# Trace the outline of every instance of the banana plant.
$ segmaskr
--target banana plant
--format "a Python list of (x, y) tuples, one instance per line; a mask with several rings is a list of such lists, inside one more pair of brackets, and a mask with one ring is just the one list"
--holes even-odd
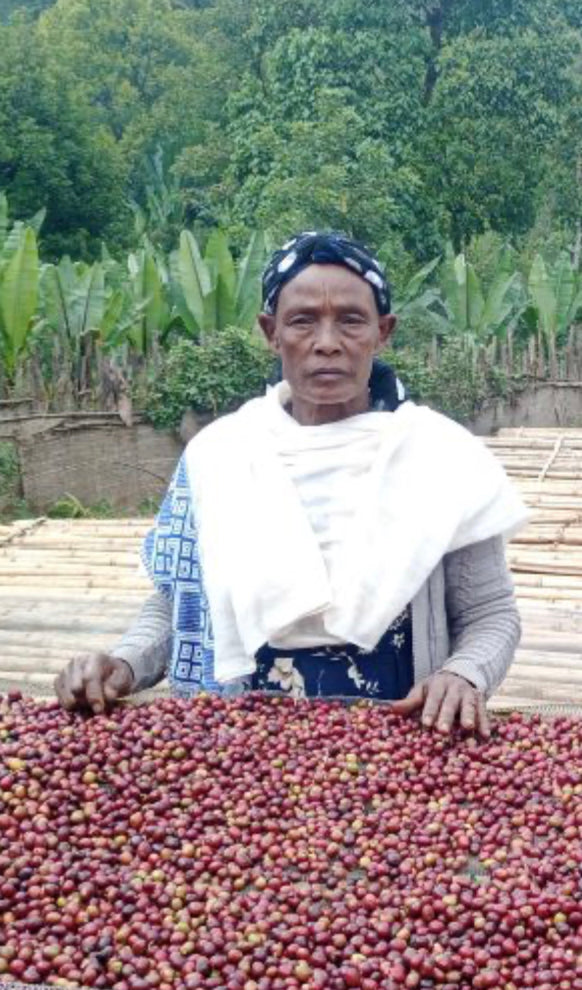
[(525, 305), (525, 300), (520, 273), (516, 270), (513, 250), (508, 245), (501, 249), (492, 281), (486, 293), (473, 265), (467, 261), (464, 252), (455, 256), (452, 247), (448, 245), (441, 272), (441, 289), (440, 302), (429, 307), (443, 335), (457, 335), (476, 353), (500, 338), (509, 338)]
[(75, 390), (79, 393), (89, 386), (91, 369), (90, 364), (94, 340), (99, 334), (107, 309), (108, 295), (106, 290), (103, 263), (97, 262), (90, 266), (82, 262), (74, 263), (66, 255), (58, 265), (48, 264), (43, 267), (41, 282), (42, 288), (42, 309), (44, 321), (59, 337), (71, 363)]
[(562, 252), (553, 266), (549, 269), (540, 254), (535, 255), (529, 275), (528, 282), (530, 302), (526, 316), (527, 321), (536, 325), (539, 340), (544, 343), (552, 366), (553, 374), (557, 368), (557, 349), (559, 344), (565, 342), (570, 328), (582, 308), (582, 274), (574, 269), (568, 252)]
[(16, 236), (13, 229), (5, 240), (17, 236), (17, 244), (8, 257), (0, 256), (0, 352), (3, 368), (9, 382), (14, 380), (18, 361), (25, 350), (37, 306), (39, 283), (39, 262), (36, 235), (32, 227), (19, 227)]
[(261, 275), (266, 261), (267, 255), (271, 253), (271, 244), (266, 235), (260, 231), (255, 231), (251, 236), (245, 252), (238, 267), (234, 302), (237, 325), (243, 329), (252, 329), (259, 311), (261, 302)]
[(175, 312), (191, 336), (201, 339), (230, 325), (235, 325), (243, 329), (251, 329), (260, 305), (260, 274), (266, 255), (265, 237), (261, 232), (254, 232), (237, 270), (225, 234), (217, 229), (211, 234), (203, 257), (195, 238), (189, 230), (181, 233), (179, 250), (170, 260), (170, 280)]
[(425, 286), (428, 280), (441, 261), (440, 255), (423, 266), (410, 278), (408, 282), (397, 294), (394, 300), (393, 307), (394, 312), (399, 318), (419, 308), (427, 310), (439, 300), (439, 294), (437, 288)]
[(46, 215), (46, 210), (42, 209), (27, 221), (18, 220), (10, 222), (8, 201), (6, 195), (0, 191), (0, 262), (9, 260), (19, 247), (25, 230), (31, 228), (37, 239)]
[(120, 311), (115, 326), (116, 342), (120, 342), (127, 331), (127, 336), (134, 348), (144, 358), (150, 354), (153, 343), (157, 338), (163, 338), (169, 326), (171, 317), (170, 307), (166, 297), (166, 288), (161, 266), (158, 266), (152, 246), (146, 243), (139, 251), (129, 256), (128, 263), (131, 291), (131, 310), (126, 320), (122, 321)]

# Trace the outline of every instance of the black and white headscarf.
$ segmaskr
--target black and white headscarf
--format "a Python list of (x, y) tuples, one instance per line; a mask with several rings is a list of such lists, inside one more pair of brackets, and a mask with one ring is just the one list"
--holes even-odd
[(333, 264), (342, 265), (362, 277), (372, 288), (380, 315), (390, 313), (391, 305), (390, 288), (384, 272), (378, 260), (368, 251), (366, 247), (338, 232), (321, 232), (309, 231), (300, 234), (288, 242), (279, 250), (274, 253), (263, 275), (262, 286), (263, 311), (271, 314), (275, 312), (279, 294), (283, 286), (311, 264)]

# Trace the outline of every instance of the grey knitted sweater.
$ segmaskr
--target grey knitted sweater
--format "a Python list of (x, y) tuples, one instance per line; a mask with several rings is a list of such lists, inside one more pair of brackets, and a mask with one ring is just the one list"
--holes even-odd
[[(413, 658), (415, 683), (444, 668), (463, 677), (487, 696), (501, 683), (510, 664), (520, 637), (520, 620), (514, 596), (512, 580), (506, 565), (504, 543), (500, 536), (461, 549), (445, 556), (412, 601)], [(128, 662), (134, 673), (134, 692), (153, 686), (164, 678), (171, 652), (172, 636), (172, 603), (160, 593), (154, 593), (145, 603), (137, 619), (111, 653)]]

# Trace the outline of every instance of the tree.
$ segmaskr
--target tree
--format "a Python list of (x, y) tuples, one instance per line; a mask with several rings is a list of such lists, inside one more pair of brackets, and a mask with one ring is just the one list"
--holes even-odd
[[(417, 130), (422, 127), (423, 111), (419, 95), (422, 91), (425, 67), (425, 45), (419, 33), (397, 36), (364, 28), (355, 30), (312, 27), (302, 31), (295, 26), (278, 38), (273, 38), (269, 51), (261, 58), (259, 75), (248, 73), (238, 93), (230, 101), (232, 156), (226, 176), (230, 191), (229, 211), (234, 224), (266, 226), (278, 236), (304, 225), (340, 226), (369, 241), (383, 242), (389, 229), (406, 234), (420, 254), (434, 255), (436, 224), (411, 149)], [(324, 16), (316, 5), (316, 15)]]
[(46, 48), (29, 22), (21, 17), (9, 25), (0, 27), (0, 43), (2, 54), (0, 65), (0, 187), (7, 193), (14, 216), (26, 216), (46, 206), (47, 214), (43, 232), (44, 249), (49, 253), (59, 253), (63, 248), (85, 256), (96, 251), (101, 237), (109, 236), (114, 240), (119, 234), (124, 208), (125, 171), (114, 142), (103, 127), (95, 126), (72, 90), (61, 87), (53, 77)]
[(556, 23), (546, 26), (545, 35), (527, 29), (505, 37), (490, 37), (484, 32), (459, 37), (445, 46), (439, 61), (439, 79), (428, 112), (428, 125), (419, 152), (425, 167), (424, 176), (450, 217), (450, 233), (457, 248), (490, 225), (495, 230), (513, 235), (525, 232), (535, 220), (539, 189), (552, 165), (556, 147), (567, 139), (566, 120), (569, 106), (579, 103), (582, 92), (573, 68), (581, 50), (580, 37)]
[(182, 148), (203, 142), (207, 122), (219, 118), (224, 111), (225, 95), (238, 77), (239, 67), (234, 53), (237, 47), (217, 25), (210, 12), (176, 4), (169, 0), (101, 0), (97, 5), (91, 0), (59, 0), (40, 22), (39, 30), (53, 54), (53, 71), (63, 87), (73, 87), (98, 122), (110, 132), (127, 164), (134, 191), (141, 196), (147, 177), (142, 165), (162, 146), (167, 165), (171, 165)]
[(36, 16), (45, 9), (53, 4), (56, 0), (0, 0), (0, 22), (6, 23), (11, 19), (14, 14), (23, 12), (29, 15)]

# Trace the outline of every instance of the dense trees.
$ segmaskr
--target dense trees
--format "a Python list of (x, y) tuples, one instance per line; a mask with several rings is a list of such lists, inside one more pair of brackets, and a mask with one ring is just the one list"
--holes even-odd
[(122, 154), (109, 128), (92, 121), (83, 102), (74, 88), (60, 84), (53, 70), (52, 58), (41, 38), (24, 19), (1, 31), (2, 57), (0, 64), (0, 186), (8, 195), (13, 215), (25, 217), (46, 206), (47, 214), (44, 231), (48, 251), (69, 250), (86, 255), (102, 236), (117, 240), (128, 222), (123, 219), (126, 170)]
[[(13, 212), (26, 216), (46, 204), (43, 251), (95, 255), (103, 237), (114, 250), (135, 240), (130, 199), (155, 212), (156, 233), (163, 239), (163, 224), (193, 223), (199, 232), (221, 222), (239, 245), (258, 224), (278, 237), (306, 224), (342, 226), (380, 246), (385, 240), (421, 259), (433, 256), (450, 237), (458, 248), (487, 227), (516, 239), (535, 228), (541, 217), (572, 239), (581, 214), (582, 136), (582, 8), (577, 0), (333, 0), (61, 0), (0, 0), (0, 187), (8, 192)], [(151, 181), (166, 183), (158, 196)], [(157, 171), (150, 165), (159, 148)]]

